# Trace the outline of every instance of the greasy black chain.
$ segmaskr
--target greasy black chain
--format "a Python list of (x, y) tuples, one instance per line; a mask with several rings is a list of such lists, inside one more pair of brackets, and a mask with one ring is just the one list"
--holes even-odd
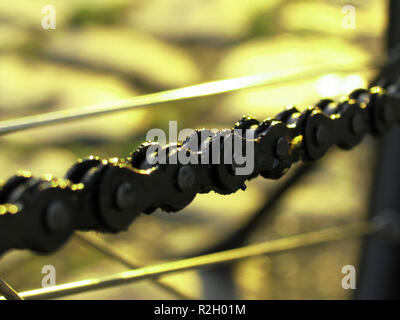
[[(269, 118), (262, 122), (250, 117), (244, 117), (235, 124), (235, 129), (254, 129), (254, 171), (248, 175), (235, 175), (233, 164), (170, 164), (150, 164), (145, 154), (152, 143), (144, 143), (126, 159), (115, 158), (104, 160), (94, 157), (78, 161), (67, 173), (64, 179), (32, 177), (29, 172), (20, 172), (3, 184), (0, 190), (0, 254), (12, 248), (27, 249), (43, 253), (54, 251), (65, 243), (74, 230), (91, 230), (114, 233), (125, 230), (140, 213), (150, 214), (158, 208), (168, 212), (175, 212), (189, 205), (197, 194), (214, 191), (220, 194), (229, 194), (245, 188), (246, 181), (260, 175), (266, 178), (278, 179), (284, 175), (295, 161), (313, 162), (322, 157), (332, 145), (336, 145), (343, 149), (350, 149), (359, 143), (367, 132), (378, 136), (400, 121), (400, 92), (397, 84), (390, 84), (383, 87), (373, 87), (369, 90), (359, 89), (340, 101), (324, 100), (300, 113), (295, 107), (289, 107), (274, 118)], [(193, 152), (184, 141), (175, 146), (170, 145), (163, 147), (169, 159), (181, 152), (200, 158), (202, 152)], [(213, 134), (202, 142), (204, 152), (217, 140), (226, 141), (227, 130)], [(204, 129), (194, 132), (199, 136), (210, 131)], [(248, 139), (241, 135), (242, 144), (249, 143)], [(237, 134), (233, 129), (227, 136)], [(220, 143), (221, 152), (225, 146)]]

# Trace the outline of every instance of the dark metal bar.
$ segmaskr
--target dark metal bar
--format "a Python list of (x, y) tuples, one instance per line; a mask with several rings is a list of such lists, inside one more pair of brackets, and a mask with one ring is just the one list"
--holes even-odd
[(269, 214), (277, 207), (288, 191), (298, 183), (302, 181), (302, 178), (308, 174), (311, 170), (317, 166), (317, 164), (303, 164), (292, 173), (283, 183), (275, 188), (269, 195), (263, 204), (259, 207), (255, 213), (251, 214), (249, 220), (239, 229), (233, 233), (227, 238), (203, 253), (207, 253), (232, 249), (239, 246), (243, 245), (245, 241), (262, 221), (267, 218), (272, 218)]
[[(356, 298), (361, 299), (400, 299), (400, 243), (383, 237), (378, 234), (368, 237), (365, 243), (360, 267), (359, 288), (356, 292)], [(400, 217), (400, 128), (395, 128), (385, 135), (381, 141), (371, 197), (370, 216), (374, 217), (390, 210)], [(388, 50), (392, 49), (400, 44), (400, 1), (396, 0), (391, 0), (389, 8), (388, 43)], [(385, 68), (382, 75), (385, 80), (394, 80), (398, 78), (400, 69), (398, 64), (389, 69)]]
[[(219, 243), (198, 254), (198, 255), (227, 250), (242, 246), (250, 235), (263, 220), (272, 218), (271, 212), (280, 202), (289, 190), (299, 182), (299, 181), (317, 165), (306, 164), (301, 166), (289, 177), (280, 185), (273, 190), (263, 204), (253, 213), (245, 224)], [(203, 286), (204, 296), (208, 299), (236, 299), (236, 288), (233, 281), (232, 274), (232, 264), (222, 264), (199, 272), (203, 279)]]

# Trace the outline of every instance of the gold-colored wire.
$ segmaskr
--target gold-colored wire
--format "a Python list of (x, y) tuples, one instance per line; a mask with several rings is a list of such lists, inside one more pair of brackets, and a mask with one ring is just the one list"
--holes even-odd
[(53, 124), (82, 119), (117, 112), (156, 105), (168, 102), (172, 102), (206, 96), (220, 94), (260, 86), (270, 86), (314, 77), (325, 73), (334, 72), (351, 72), (379, 68), (383, 67), (387, 62), (387, 57), (383, 55), (367, 61), (360, 61), (360, 59), (351, 59), (343, 60), (339, 62), (308, 66), (304, 66), (294, 69), (252, 75), (216, 81), (207, 82), (191, 86), (159, 92), (116, 101), (78, 108), (51, 112), (47, 113), (3, 121), (0, 122), (0, 135)]
[(33, 290), (20, 293), (20, 296), (26, 299), (49, 299), (62, 297), (73, 294), (81, 293), (98, 289), (102, 289), (130, 283), (136, 281), (155, 277), (170, 273), (235, 261), (260, 255), (281, 252), (318, 244), (358, 237), (367, 235), (378, 231), (378, 227), (374, 223), (367, 221), (360, 221), (362, 222), (353, 223), (346, 225), (338, 226), (279, 239), (246, 246), (230, 250), (169, 262), (141, 268), (119, 273), (95, 279), (91, 279), (63, 284), (50, 287)]

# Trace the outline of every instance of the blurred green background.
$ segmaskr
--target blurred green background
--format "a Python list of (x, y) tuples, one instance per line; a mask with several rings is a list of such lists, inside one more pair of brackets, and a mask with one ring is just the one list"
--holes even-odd
[[(386, 1), (378, 0), (349, 1), (333, 0), (318, 1), (288, 0), (56, 0), (0, 0), (0, 120), (44, 112), (85, 106), (203, 82), (263, 72), (278, 72), (302, 66), (340, 61), (348, 58), (364, 60), (384, 53), (384, 38), (386, 23)], [(94, 154), (102, 157), (125, 156), (143, 141), (150, 128), (168, 128), (168, 120), (178, 120), (178, 128), (228, 128), (245, 113), (262, 119), (275, 114), (289, 103), (303, 108), (323, 97), (339, 97), (354, 88), (366, 86), (377, 72), (366, 68), (358, 72), (322, 74), (313, 78), (272, 87), (261, 87), (238, 92), (161, 105), (149, 108), (22, 132), (1, 137), (0, 177), (5, 180), (19, 169), (31, 170), (36, 176), (51, 172), (61, 177), (77, 158)], [(212, 194), (199, 195), (188, 208), (175, 214), (157, 212), (150, 216), (141, 216), (127, 232), (115, 236), (101, 235), (110, 243), (143, 265), (187, 256), (213, 245), (241, 226), (283, 180), (273, 181), (260, 178), (249, 183), (247, 191), (228, 196)], [(373, 156), (374, 141), (367, 138), (361, 146), (350, 152), (331, 151), (301, 183), (290, 191), (274, 212), (273, 218), (261, 223), (249, 239), (249, 243), (285, 236), (362, 219), (366, 214)], [(358, 265), (360, 241), (352, 240), (297, 250), (293, 252), (255, 258), (235, 264), (231, 270), (239, 299), (347, 299), (352, 293), (341, 288), (341, 267), (348, 264)], [(42, 266), (50, 264), (56, 267), (58, 284), (122, 271), (127, 269), (72, 238), (63, 249), (50, 256), (37, 256), (25, 251), (8, 253), (0, 260), (0, 274), (19, 291), (41, 287)], [(172, 298), (147, 281), (130, 285), (73, 296), (79, 299), (103, 299)], [(192, 296), (202, 297), (207, 276), (191, 271), (164, 278)], [(42, 7), (49, 4), (56, 8), (56, 30), (42, 30)], [(344, 5), (353, 5), (356, 10), (356, 28), (351, 30), (343, 27)]]

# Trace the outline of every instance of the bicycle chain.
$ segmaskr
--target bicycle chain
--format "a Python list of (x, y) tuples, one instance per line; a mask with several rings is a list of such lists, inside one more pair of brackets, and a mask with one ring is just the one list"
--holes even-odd
[[(0, 191), (0, 254), (10, 249), (28, 249), (41, 253), (47, 253), (55, 250), (65, 243), (75, 230), (90, 230), (113, 233), (125, 230), (140, 213), (150, 214), (158, 208), (168, 212), (178, 211), (190, 204), (197, 194), (214, 191), (220, 194), (229, 194), (245, 188), (245, 182), (259, 175), (265, 178), (277, 179), (283, 176), (295, 161), (311, 162), (320, 159), (333, 144), (343, 149), (350, 149), (359, 144), (366, 132), (378, 136), (400, 121), (400, 91), (396, 83), (381, 87), (375, 86), (368, 90), (359, 89), (337, 102), (325, 99), (301, 112), (294, 107), (288, 107), (274, 118), (270, 118), (261, 122), (251, 117), (244, 117), (236, 123), (233, 129), (255, 129), (254, 145), (255, 165), (253, 173), (246, 175), (234, 175), (233, 164), (163, 164), (151, 165), (146, 158), (147, 149), (154, 144), (147, 141), (125, 159), (114, 158), (107, 160), (92, 156), (76, 163), (67, 173), (64, 179), (46, 178), (34, 178), (27, 172), (20, 172), (3, 184)], [(227, 136), (237, 134), (232, 130), (216, 132), (202, 142), (203, 151), (195, 152), (186, 146), (188, 139), (179, 144), (164, 146), (169, 160), (181, 152), (198, 159), (205, 155), (204, 150), (214, 150), (210, 147), (218, 140), (224, 142)], [(211, 133), (205, 129), (195, 131), (199, 137), (203, 133)], [(242, 136), (243, 145), (250, 140)], [(220, 144), (221, 155), (225, 144)]]

